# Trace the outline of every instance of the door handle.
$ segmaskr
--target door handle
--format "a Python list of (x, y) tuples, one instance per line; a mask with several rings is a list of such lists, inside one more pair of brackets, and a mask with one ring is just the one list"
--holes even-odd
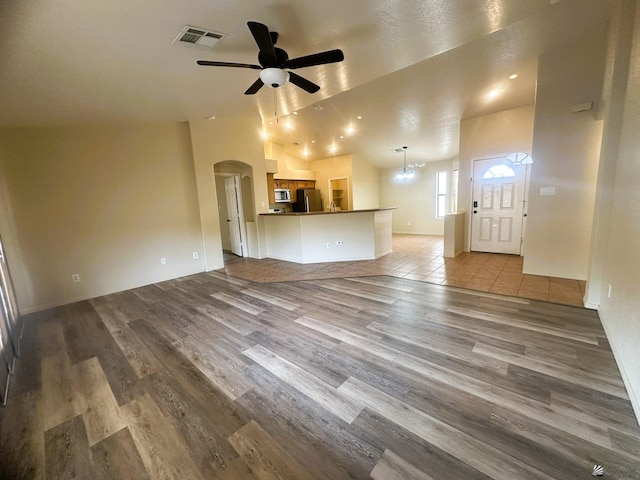
[(474, 210), (473, 213), (476, 214), (477, 214), (477, 210)]
[(229, 222), (232, 220), (228, 219), (225, 221)]

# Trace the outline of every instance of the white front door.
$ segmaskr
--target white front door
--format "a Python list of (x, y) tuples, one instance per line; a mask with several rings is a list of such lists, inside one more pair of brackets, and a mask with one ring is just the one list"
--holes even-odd
[(227, 221), (229, 225), (231, 248), (231, 252), (239, 256), (243, 256), (243, 239), (242, 234), (240, 214), (241, 210), (239, 197), (238, 176), (233, 176), (225, 179), (225, 186), (227, 206)]
[(472, 210), (472, 222), (471, 251), (514, 254), (520, 255), (521, 251), (526, 165), (514, 165), (509, 163), (506, 158), (495, 158), (483, 160), (476, 160), (474, 164)]

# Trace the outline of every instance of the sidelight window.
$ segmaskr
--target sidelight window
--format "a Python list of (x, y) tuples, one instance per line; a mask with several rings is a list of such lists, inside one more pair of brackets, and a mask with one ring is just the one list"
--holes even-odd
[(436, 217), (441, 218), (445, 216), (446, 212), (446, 206), (447, 184), (447, 174), (446, 170), (441, 172), (436, 172)]

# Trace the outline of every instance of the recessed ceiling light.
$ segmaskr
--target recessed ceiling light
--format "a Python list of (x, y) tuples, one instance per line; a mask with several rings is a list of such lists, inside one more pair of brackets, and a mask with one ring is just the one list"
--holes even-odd
[(287, 122), (286, 124), (285, 122), (285, 126), (284, 124), (286, 130), (291, 131), (293, 128), (293, 124), (291, 122)]
[(499, 95), (500, 91), (497, 89), (491, 89), (493, 90), (489, 91), (487, 95), (489, 99), (493, 99)]
[(306, 148), (302, 151), (302, 155), (305, 157), (307, 157), (309, 154), (310, 153), (308, 149)]
[(347, 127), (346, 132), (347, 135), (351, 135), (355, 132), (355, 128), (351, 125)]
[(206, 118), (210, 120), (214, 120), (216, 119), (215, 115), (213, 115)]
[(518, 75), (514, 73), (515, 74), (511, 74), (509, 77), (510, 80), (513, 80), (517, 78), (518, 76)]
[(329, 151), (332, 153), (335, 153), (337, 150), (337, 148), (335, 144), (333, 144), (329, 147)]
[(295, 111), (294, 110), (293, 115), (298, 115), (298, 113), (299, 112)]
[(342, 135), (341, 134), (339, 138), (341, 139), (344, 139), (344, 136)]
[(273, 122), (271, 121), (269, 121), (269, 125), (273, 125)]
[(260, 131), (260, 135), (263, 139), (267, 139), (268, 137), (268, 133), (266, 131), (262, 130)]
[(356, 118), (359, 120), (361, 120), (363, 117), (360, 115), (359, 114)]
[(323, 110), (323, 106), (319, 105), (317, 105), (313, 107), (315, 111), (321, 111)]

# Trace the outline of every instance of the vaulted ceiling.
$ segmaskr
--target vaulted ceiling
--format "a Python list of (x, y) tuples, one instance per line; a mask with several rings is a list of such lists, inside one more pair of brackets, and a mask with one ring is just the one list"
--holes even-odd
[[(336, 145), (335, 154), (356, 154), (380, 166), (398, 165), (399, 157), (391, 150), (406, 144), (412, 161), (432, 161), (454, 157), (458, 153), (459, 123), (461, 119), (534, 103), (537, 59), (542, 54), (605, 31), (611, 0), (294, 0), (264, 1), (246, 0), (159, 2), (148, 1), (23, 0), (0, 2), (0, 126), (50, 126), (138, 121), (185, 121), (216, 116), (216, 121), (239, 116), (254, 117), (257, 131), (261, 120), (270, 137), (295, 155), (312, 159), (330, 157), (329, 145)], [(245, 22), (260, 21), (279, 33), (278, 46), (294, 57), (336, 48), (344, 50), (345, 62), (301, 69), (296, 71), (323, 88), (312, 95), (290, 84), (275, 90), (265, 87), (252, 97), (242, 94), (257, 77), (257, 70), (197, 66), (196, 59), (256, 63), (257, 48)], [(171, 44), (186, 24), (227, 34), (209, 51)]]

